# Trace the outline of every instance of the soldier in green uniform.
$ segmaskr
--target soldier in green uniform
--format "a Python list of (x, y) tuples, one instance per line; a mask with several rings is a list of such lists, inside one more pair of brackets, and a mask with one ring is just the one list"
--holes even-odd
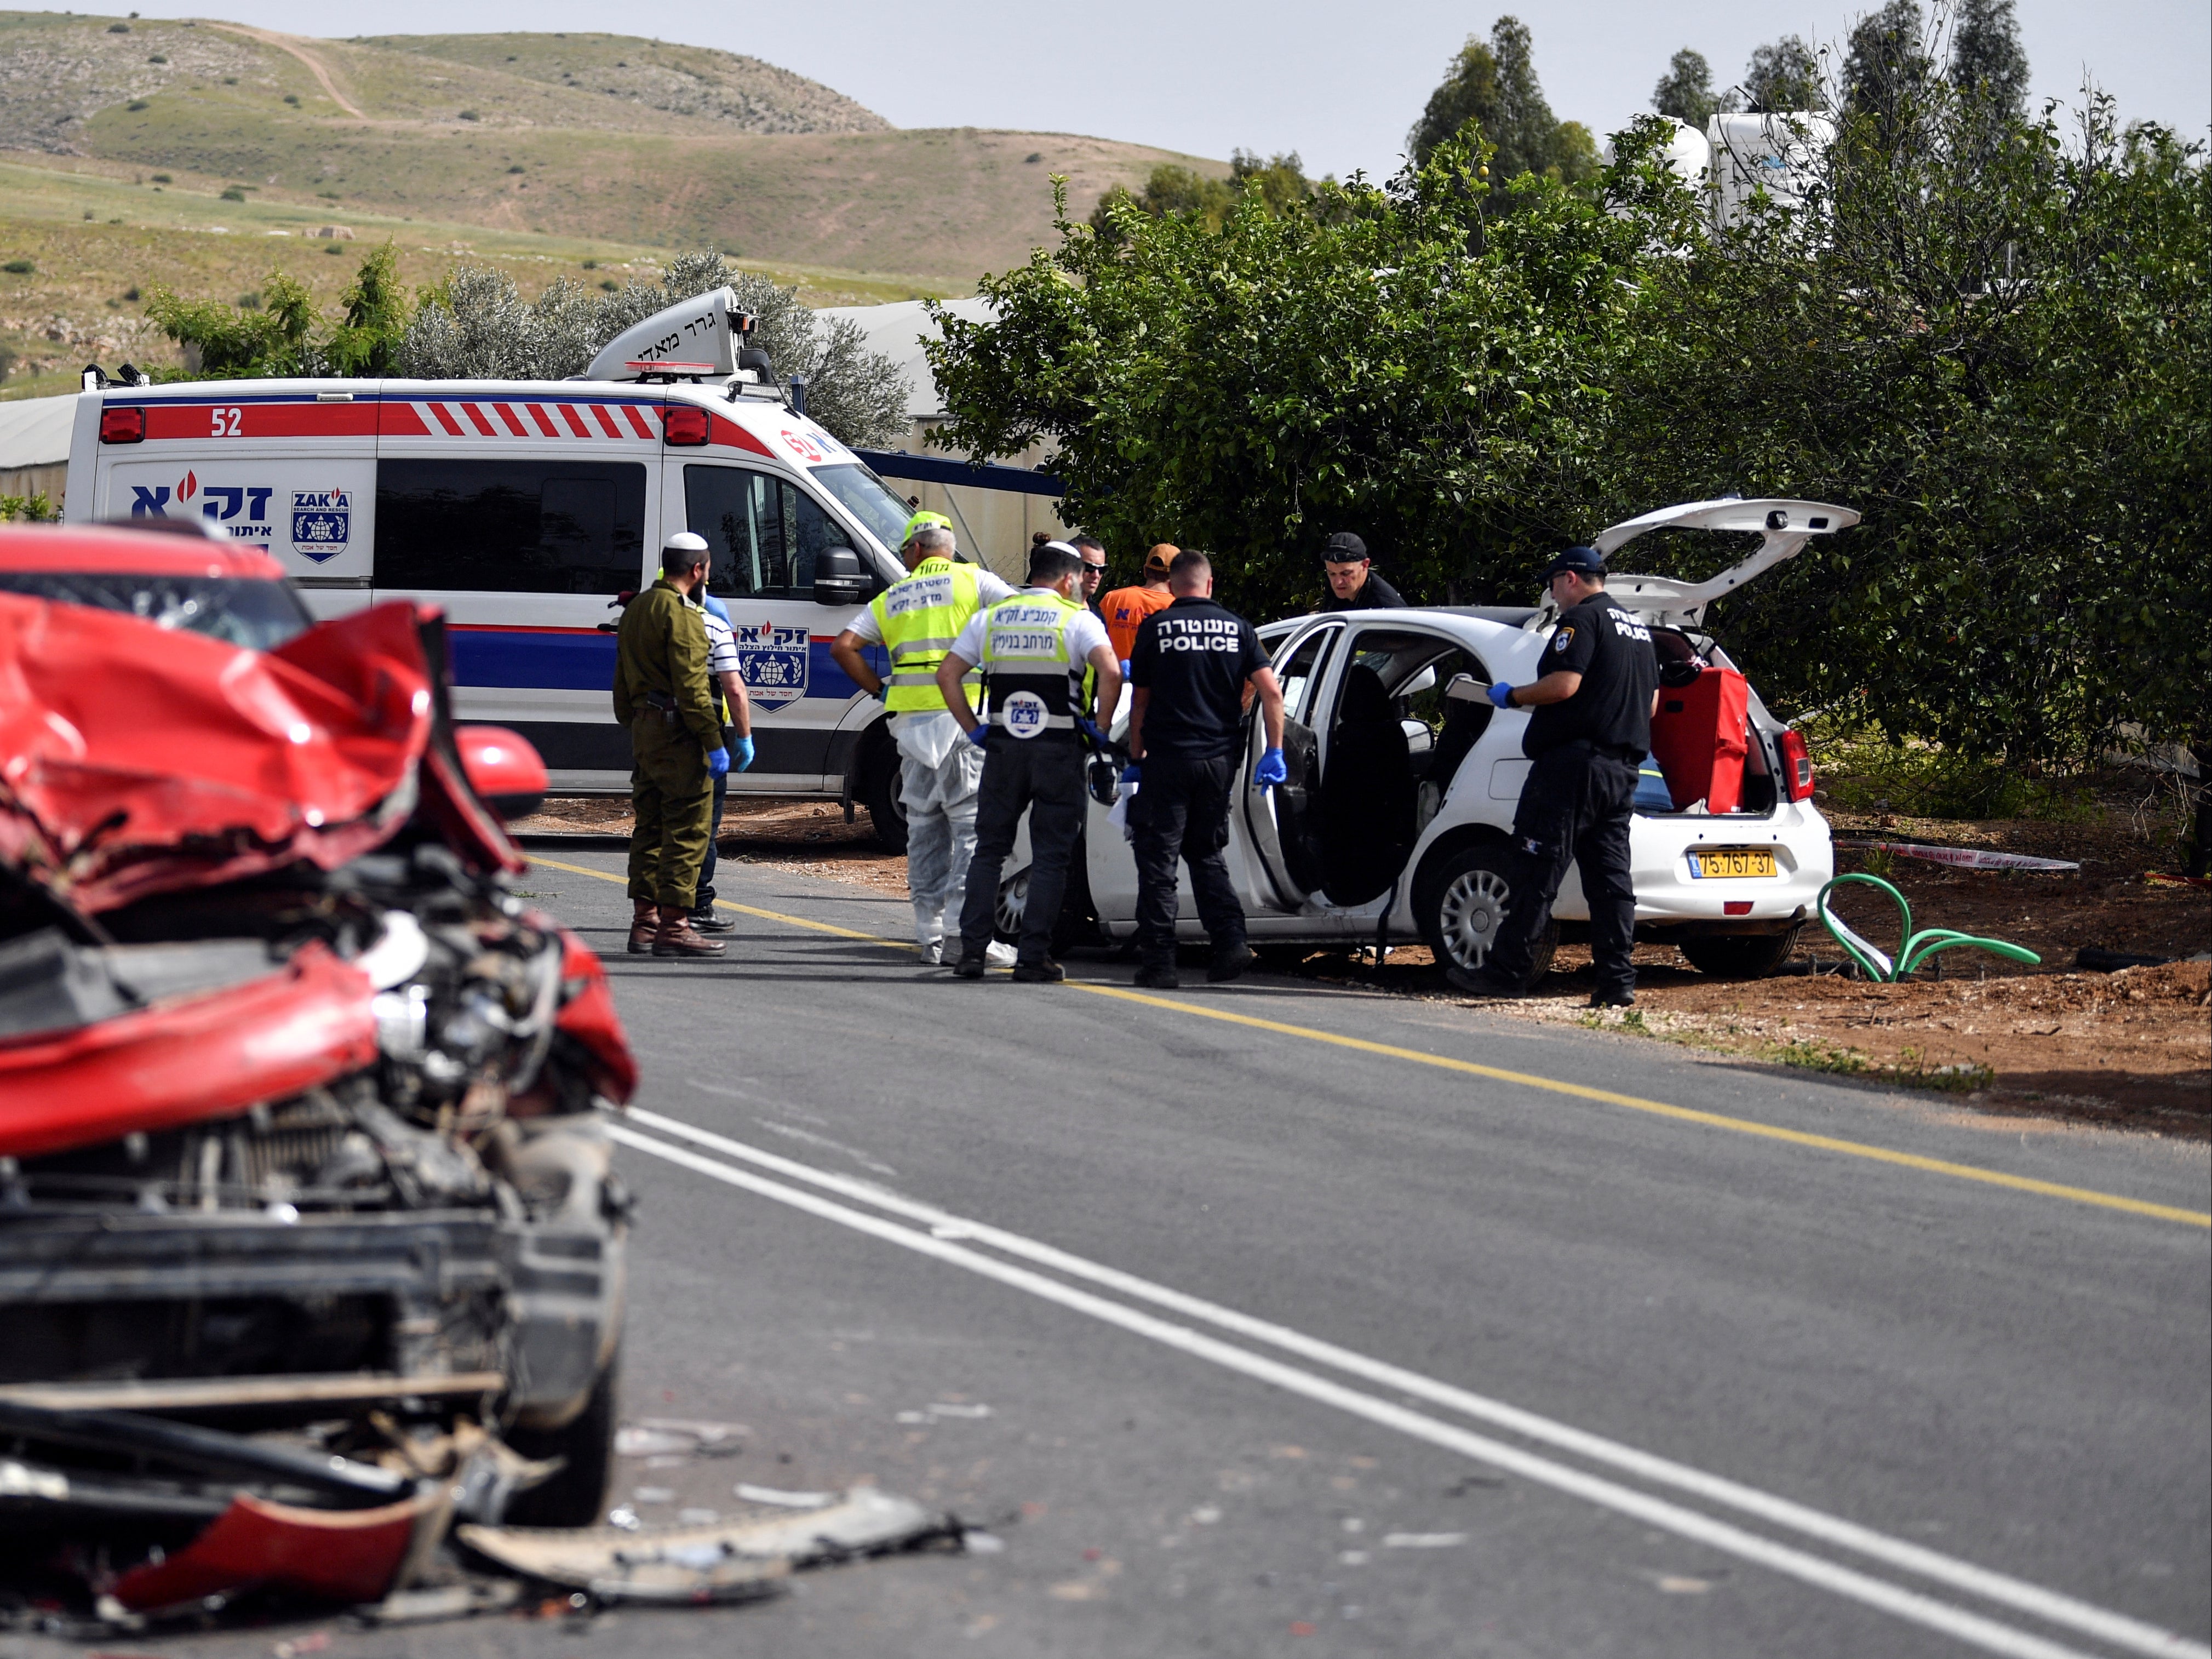
[(729, 760), (708, 672), (708, 645), (702, 617), (685, 600), (708, 581), (709, 550), (702, 537), (681, 532), (664, 548), (662, 576), (625, 607), (617, 637), (617, 662), (612, 692), (614, 715), (630, 732), (634, 754), (632, 785), (635, 822), (629, 861), (629, 890), (635, 904), (628, 950), (659, 957), (716, 957), (725, 945), (701, 937), (688, 921), (710, 835), (714, 780), (726, 774)]

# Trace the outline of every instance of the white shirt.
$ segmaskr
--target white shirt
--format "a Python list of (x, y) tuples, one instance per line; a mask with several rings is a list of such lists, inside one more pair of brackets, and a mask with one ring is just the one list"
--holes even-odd
[[(986, 607), (1013, 596), (1017, 590), (987, 568), (972, 567), (976, 569), (978, 593), (982, 605)], [(872, 606), (865, 606), (845, 626), (864, 643), (879, 645), (883, 642), (881, 630)]]
[(740, 671), (732, 625), (710, 610), (696, 605), (705, 627), (708, 645), (708, 667), (710, 674), (737, 673)]
[[(1103, 622), (1093, 612), (1079, 605), (1066, 624), (1066, 635), (1072, 672), (1079, 675), (1091, 651), (1099, 647), (1112, 648)], [(988, 607), (970, 619), (956, 641), (951, 652), (973, 665), (981, 663), (984, 655)], [(1060, 597), (1052, 588), (1035, 587), (1020, 590), (1024, 595)]]

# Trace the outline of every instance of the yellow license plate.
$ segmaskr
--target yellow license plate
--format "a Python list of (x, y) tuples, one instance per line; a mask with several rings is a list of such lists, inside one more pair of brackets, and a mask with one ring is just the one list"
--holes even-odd
[(1774, 853), (1771, 848), (1723, 848), (1693, 853), (1698, 874), (1703, 878), (1771, 878), (1778, 874)]

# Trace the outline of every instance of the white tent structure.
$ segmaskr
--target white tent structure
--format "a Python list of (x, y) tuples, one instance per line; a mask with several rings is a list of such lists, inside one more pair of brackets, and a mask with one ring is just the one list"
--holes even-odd
[(26, 497), (43, 492), (58, 510), (66, 479), (66, 467), (77, 398), (71, 394), (0, 402), (0, 495)]
[[(892, 475), (885, 472), (890, 485), (921, 507), (951, 517), (962, 550), (1013, 581), (1024, 575), (1030, 538), (1039, 530), (1058, 538), (1068, 530), (1054, 514), (1054, 497)], [(909, 422), (907, 434), (890, 447), (893, 452), (943, 461), (965, 459), (959, 453), (929, 447), (925, 437), (945, 419), (944, 403), (924, 353), (924, 343), (939, 338), (939, 330), (921, 301), (911, 301), (871, 307), (829, 308), (816, 313), (825, 319), (850, 319), (864, 331), (867, 347), (896, 362), (907, 382)], [(993, 314), (988, 301), (974, 298), (942, 302), (945, 312), (966, 321), (989, 321)], [(1042, 458), (1036, 451), (1012, 459), (1018, 466), (1035, 468)]]

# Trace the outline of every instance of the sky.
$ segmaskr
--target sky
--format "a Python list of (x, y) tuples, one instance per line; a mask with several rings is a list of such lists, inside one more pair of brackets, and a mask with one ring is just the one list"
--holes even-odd
[[(1816, 44), (1841, 40), (1866, 3), (1796, 0), (1773, 11), (1721, 0), (1679, 0), (1666, 7), (1616, 0), (1495, 0), (1471, 9), (1425, 0), (1373, 0), (1356, 7), (1314, 0), (1122, 0), (1113, 5), (1024, 7), (944, 0), (924, 9), (902, 0), (839, 0), (834, 6), (717, 6), (634, 0), (620, 7), (574, 0), (351, 0), (343, 13), (348, 33), (588, 30), (631, 33), (748, 53), (826, 83), (902, 127), (964, 125), (1083, 133), (1225, 159), (1232, 149), (1299, 152), (1310, 173), (1389, 174), (1398, 165), (1405, 136), (1461, 43), (1513, 3), (1533, 33), (1537, 70), (1555, 113), (1605, 135), (1644, 108), (1674, 51), (1688, 45), (1705, 54), (1722, 88), (1738, 81), (1755, 46), (1793, 32)], [(2115, 97), (2122, 120), (2159, 120), (2202, 140), (2212, 125), (2212, 7), (2202, 0), (2016, 0), (2036, 108), (2045, 96), (2076, 102), (2085, 72)], [(148, 15), (212, 15), (296, 33), (316, 32), (296, 0), (219, 0), (212, 9), (155, 3)]]

